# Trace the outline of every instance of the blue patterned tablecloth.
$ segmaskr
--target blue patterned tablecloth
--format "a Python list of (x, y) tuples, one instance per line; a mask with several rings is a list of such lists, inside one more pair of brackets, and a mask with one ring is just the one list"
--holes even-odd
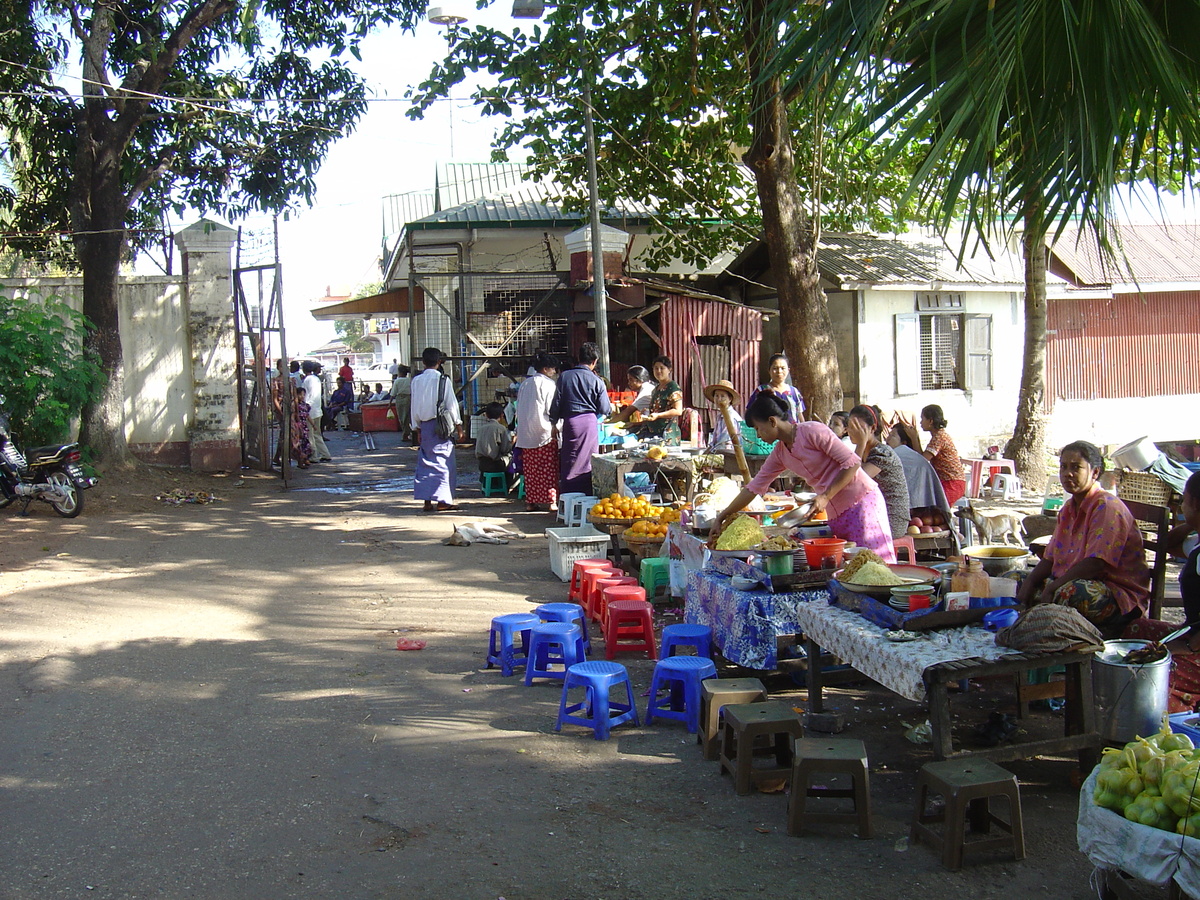
[(716, 567), (689, 574), (685, 603), (685, 621), (690, 624), (701, 624), (712, 628), (715, 645), (727, 660), (751, 669), (770, 670), (777, 667), (777, 635), (800, 632), (797, 608), (812, 602), (828, 603), (828, 593), (823, 589), (798, 592), (775, 593), (765, 590), (739, 591), (731, 586), (730, 575), (718, 569), (730, 571), (735, 560), (720, 560), (715, 563)]

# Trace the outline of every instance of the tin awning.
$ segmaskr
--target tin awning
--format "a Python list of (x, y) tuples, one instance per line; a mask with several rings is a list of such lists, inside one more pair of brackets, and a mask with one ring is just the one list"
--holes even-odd
[(354, 318), (361, 318), (365, 316), (392, 317), (401, 316), (413, 311), (422, 311), (424, 307), (424, 291), (418, 285), (413, 292), (413, 304), (411, 310), (409, 304), (409, 287), (403, 287), (372, 295), (325, 305), (311, 310), (313, 318), (319, 320), (332, 320)]

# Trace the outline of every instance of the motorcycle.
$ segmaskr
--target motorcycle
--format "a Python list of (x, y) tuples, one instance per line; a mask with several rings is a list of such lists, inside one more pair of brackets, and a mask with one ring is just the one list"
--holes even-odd
[(30, 448), (24, 455), (12, 439), (9, 420), (4, 410), (4, 396), (0, 394), (0, 510), (19, 500), (25, 500), (20, 515), (26, 515), (30, 504), (34, 499), (49, 503), (58, 515), (67, 518), (77, 517), (82, 511), (84, 503), (83, 491), (94, 484), (95, 480), (84, 475), (79, 463), (81, 456), (77, 443)]

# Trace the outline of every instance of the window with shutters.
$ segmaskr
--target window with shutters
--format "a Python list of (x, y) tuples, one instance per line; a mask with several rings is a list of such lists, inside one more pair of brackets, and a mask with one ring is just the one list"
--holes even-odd
[(933, 390), (989, 390), (993, 387), (992, 374), (992, 317), (988, 315), (937, 313), (898, 314), (895, 318), (896, 394), (901, 395)]

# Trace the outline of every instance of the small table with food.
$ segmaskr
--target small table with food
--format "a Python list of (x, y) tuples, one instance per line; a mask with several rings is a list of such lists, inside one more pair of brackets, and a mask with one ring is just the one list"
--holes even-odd
[[(1024, 653), (996, 645), (992, 634), (978, 627), (958, 627), (921, 631), (922, 624), (931, 624), (935, 616), (953, 617), (953, 613), (928, 612), (928, 619), (914, 612), (895, 616), (896, 630), (887, 630), (854, 611), (830, 605), (813, 604), (797, 610), (796, 618), (805, 636), (807, 651), (812, 658), (824, 651), (830, 651), (864, 675), (911, 700), (927, 700), (935, 759), (943, 759), (954, 755), (949, 704), (949, 685), (972, 678), (1023, 674), (1034, 669), (1059, 665), (1065, 666), (1067, 699), (1063, 737), (1007, 744), (973, 753), (998, 761), (1051, 753), (1078, 752), (1083, 765), (1090, 767), (1101, 742), (1095, 724), (1091, 669), (1093, 653), (1072, 651)], [(820, 712), (823, 708), (821, 672), (813, 671), (808, 680), (811, 711)], [(880, 586), (853, 582), (843, 569), (841, 580), (830, 583), (835, 594), (848, 584), (869, 597), (872, 592), (878, 597)], [(963, 617), (984, 612), (967, 610)], [(910, 567), (888, 566), (900, 572)]]

